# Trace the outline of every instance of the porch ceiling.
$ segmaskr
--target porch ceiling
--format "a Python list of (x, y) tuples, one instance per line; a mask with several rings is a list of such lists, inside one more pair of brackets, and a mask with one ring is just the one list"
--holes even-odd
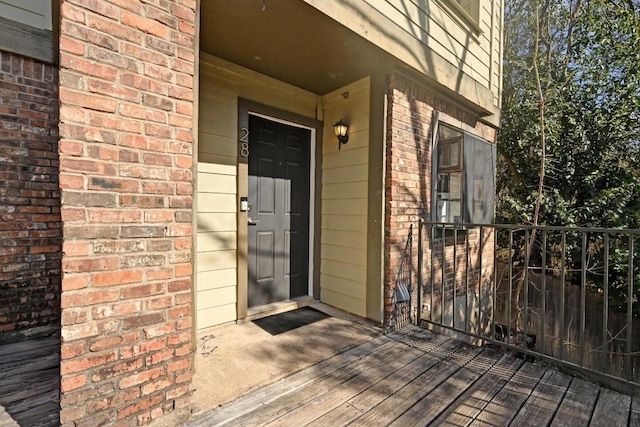
[(301, 0), (203, 0), (201, 4), (201, 50), (253, 70), (318, 94), (324, 94), (378, 71), (386, 69), (391, 62), (390, 56), (370, 43)]

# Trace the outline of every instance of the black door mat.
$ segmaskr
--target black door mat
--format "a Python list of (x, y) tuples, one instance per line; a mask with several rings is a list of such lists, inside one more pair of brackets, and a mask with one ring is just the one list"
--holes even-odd
[(294, 310), (270, 316), (255, 320), (252, 322), (273, 336), (296, 329), (303, 326), (311, 324), (330, 317), (326, 314), (310, 307), (303, 307)]

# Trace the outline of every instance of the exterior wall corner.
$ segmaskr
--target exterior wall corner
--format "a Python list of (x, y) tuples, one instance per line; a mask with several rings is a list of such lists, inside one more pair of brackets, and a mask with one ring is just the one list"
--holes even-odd
[(169, 414), (188, 413), (191, 400), (193, 316), (192, 266), (193, 248), (193, 144), (196, 30), (196, 1), (171, 1), (118, 5), (105, 2), (62, 2), (61, 13), (60, 62), (60, 182), (63, 237), (62, 279), (61, 425), (142, 425)]

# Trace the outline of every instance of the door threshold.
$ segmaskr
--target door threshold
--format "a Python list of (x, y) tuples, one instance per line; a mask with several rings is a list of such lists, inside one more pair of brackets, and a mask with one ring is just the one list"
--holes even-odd
[(293, 310), (302, 307), (306, 306), (316, 301), (312, 296), (304, 296), (291, 299), (262, 305), (254, 307), (248, 308), (246, 318), (238, 320), (238, 323), (242, 323), (255, 320), (261, 318), (280, 313)]

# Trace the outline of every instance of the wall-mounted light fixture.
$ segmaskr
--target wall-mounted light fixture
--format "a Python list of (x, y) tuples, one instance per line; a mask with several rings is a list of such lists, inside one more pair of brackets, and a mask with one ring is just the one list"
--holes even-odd
[(339, 143), (339, 151), (342, 144), (346, 144), (349, 140), (348, 131), (348, 125), (341, 119), (333, 125), (335, 135), (338, 139)]

